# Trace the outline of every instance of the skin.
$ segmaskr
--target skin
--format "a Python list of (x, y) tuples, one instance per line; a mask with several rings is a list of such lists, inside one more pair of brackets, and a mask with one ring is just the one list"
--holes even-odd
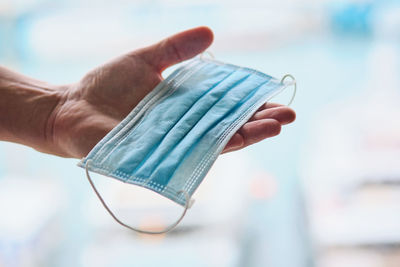
[[(0, 66), (0, 140), (18, 143), (29, 146), (39, 151), (64, 157), (82, 158), (113, 128), (159, 83), (163, 80), (161, 73), (168, 67), (193, 57), (199, 54), (209, 47), (213, 40), (213, 35), (210, 29), (205, 27), (199, 27), (179, 33), (150, 46), (136, 50), (116, 58), (89, 72), (77, 83), (66, 85), (52, 85), (21, 75)], [(228, 152), (240, 149), (265, 139), (279, 134), (282, 126), (295, 121), (295, 112), (288, 107), (271, 103), (262, 106), (253, 116), (231, 139), (223, 151)]]

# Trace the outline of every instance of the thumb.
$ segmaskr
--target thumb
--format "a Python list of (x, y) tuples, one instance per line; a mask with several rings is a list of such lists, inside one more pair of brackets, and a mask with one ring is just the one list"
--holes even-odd
[(135, 56), (138, 56), (156, 69), (161, 72), (167, 67), (191, 58), (202, 52), (210, 46), (213, 40), (213, 32), (207, 27), (197, 27), (174, 35), (167, 38), (154, 45), (135, 51)]

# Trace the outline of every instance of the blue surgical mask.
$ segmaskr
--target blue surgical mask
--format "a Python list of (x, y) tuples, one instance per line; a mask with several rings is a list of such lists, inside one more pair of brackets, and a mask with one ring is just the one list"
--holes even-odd
[[(125, 119), (103, 138), (78, 165), (86, 169), (88, 178), (104, 206), (119, 223), (136, 231), (147, 233), (161, 233), (169, 230), (176, 226), (192, 203), (191, 198), (209, 170), (232, 136), (254, 113), (262, 105), (289, 85), (268, 75), (255, 70), (224, 63), (209, 59), (197, 58), (182, 66), (154, 88), (130, 113)], [(146, 231), (130, 227), (118, 220), (106, 205), (90, 179), (89, 171), (115, 178), (121, 181), (147, 188), (185, 207), (183, 214), (175, 224), (163, 231), (156, 232)]]

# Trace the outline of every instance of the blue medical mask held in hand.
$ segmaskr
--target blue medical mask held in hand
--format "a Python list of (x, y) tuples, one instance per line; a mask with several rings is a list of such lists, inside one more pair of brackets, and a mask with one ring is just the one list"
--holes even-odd
[[(78, 165), (86, 169), (90, 183), (106, 209), (117, 222), (133, 230), (143, 233), (161, 233), (169, 231), (179, 223), (191, 205), (191, 197), (229, 140), (242, 125), (248, 121), (258, 108), (289, 85), (295, 85), (294, 81), (288, 84), (255, 70), (224, 63), (209, 59), (196, 58), (182, 66), (154, 88), (130, 113), (125, 119), (103, 138)], [(133, 228), (118, 220), (101, 198), (89, 176), (89, 171), (112, 177), (124, 182), (141, 186), (154, 191), (185, 207), (184, 211), (178, 221), (163, 231), (153, 232)]]

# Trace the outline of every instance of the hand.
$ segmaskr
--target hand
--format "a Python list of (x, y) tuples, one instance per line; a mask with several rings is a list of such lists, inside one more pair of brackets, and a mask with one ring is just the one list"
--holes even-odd
[[(155, 86), (163, 80), (161, 74), (163, 70), (172, 65), (193, 57), (202, 52), (212, 43), (213, 37), (212, 31), (205, 27), (200, 27), (177, 34), (151, 46), (131, 52), (115, 59), (89, 72), (82, 80), (75, 84), (67, 86), (61, 93), (60, 101), (48, 119), (47, 131), (46, 136), (50, 136), (55, 148), (51, 153), (67, 157), (81, 158), (87, 155), (89, 151), (137, 105)], [(281, 125), (292, 122), (295, 118), (295, 113), (289, 108), (275, 104), (266, 104), (256, 112), (252, 118), (234, 135), (225, 148), (224, 152), (236, 150), (280, 133)]]
[(241, 127), (238, 132), (233, 135), (231, 139), (225, 147), (222, 153), (238, 150), (253, 144), (261, 141), (267, 138), (275, 136), (279, 134), (281, 130), (281, 126), (292, 122), (295, 120), (296, 116), (295, 112), (291, 109), (285, 106), (279, 104), (271, 103), (267, 103), (260, 107), (257, 111), (250, 119), (250, 120)]

